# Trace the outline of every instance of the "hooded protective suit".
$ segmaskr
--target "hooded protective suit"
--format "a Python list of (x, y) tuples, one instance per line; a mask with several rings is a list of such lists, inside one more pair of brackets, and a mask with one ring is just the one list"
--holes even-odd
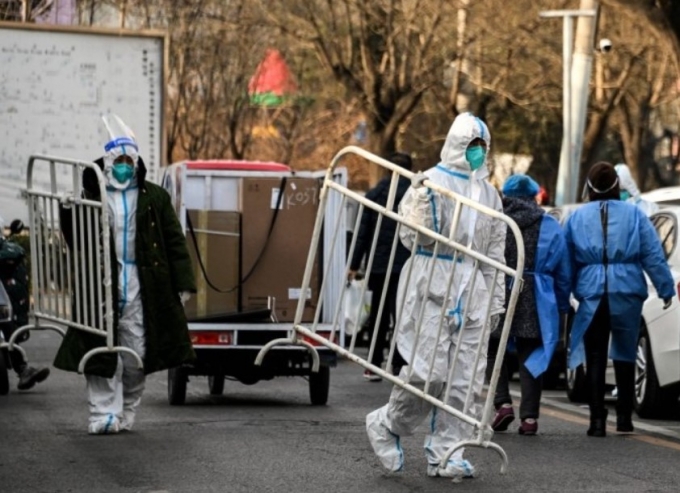
[(619, 179), (619, 184), (621, 191), (627, 193), (628, 197), (622, 198), (627, 202), (635, 205), (641, 209), (647, 216), (650, 216), (659, 210), (658, 204), (642, 199), (640, 192), (633, 178), (629, 167), (625, 164), (616, 164), (615, 169)]
[[(481, 266), (473, 282), (473, 260), (460, 256), (450, 294), (447, 299), (448, 278), (453, 268), (454, 251), (441, 245), (435, 259), (433, 255), (434, 245), (421, 236), (415, 255), (406, 262), (400, 280), (398, 306), (403, 305), (402, 314), (395, 331), (399, 350), (408, 363), (415, 348), (410, 384), (417, 386), (428, 376), (431, 358), (434, 353), (434, 365), (430, 394), (442, 398), (446, 390), (445, 384), (456, 350), (464, 309), (470, 297), (470, 303), (455, 371), (452, 379), (449, 404), (458, 409), (463, 409), (466, 391), (471, 385), (476, 399), (468, 411), (473, 414), (480, 413), (479, 397), (483, 384), (486, 361), (482, 357), (475, 371), (474, 360), (479, 345), (489, 343), (482, 335), (485, 310), (492, 295), (491, 315), (504, 312), (505, 285), (504, 275), (500, 272), (493, 287), (493, 268)], [(367, 431), (375, 452), (387, 469), (400, 470), (403, 461), (398, 436), (411, 434), (429, 412), (429, 432), (425, 440), (425, 450), (429, 465), (428, 475), (456, 477), (472, 476), (474, 471), (469, 462), (462, 460), (463, 449), (459, 449), (444, 468), (436, 468), (447, 450), (456, 443), (473, 435), (472, 427), (395, 385), (388, 404), (367, 416)], [(506, 225), (467, 207), (462, 208), (459, 224), (455, 232), (451, 231), (455, 202), (424, 187), (407, 190), (399, 208), (400, 214), (408, 220), (437, 232), (504, 264)], [(486, 180), (489, 172), (484, 164), (473, 172), (465, 151), (474, 139), (479, 138), (490, 144), (490, 135), (486, 124), (467, 112), (458, 116), (451, 126), (441, 153), (441, 163), (424, 172), (428, 179), (441, 186), (501, 212), (502, 204), (498, 193)], [(401, 227), (400, 234), (402, 242), (410, 250), (416, 240), (416, 231)], [(443, 331), (438, 341), (439, 320), (444, 305), (447, 316)], [(427, 293), (428, 279), (433, 261), (435, 268)], [(417, 326), (421, 309), (424, 313), (422, 326)], [(405, 379), (410, 368), (404, 367), (400, 376)], [(407, 285), (407, 273), (412, 267), (411, 276)]]
[[(118, 336), (120, 345), (132, 349), (143, 359), (145, 355), (145, 333), (139, 276), (135, 256), (137, 202), (139, 193), (137, 182), (138, 145), (133, 134), (117, 116), (103, 118), (111, 139), (105, 146), (104, 173), (107, 179), (107, 203), (115, 249), (118, 277)], [(90, 413), (89, 433), (94, 434), (115, 433), (121, 430), (131, 430), (145, 384), (144, 370), (138, 368), (132, 356), (121, 352), (118, 357), (118, 363), (113, 378), (107, 378), (86, 374)]]
[[(161, 188), (144, 181), (145, 169), (138, 153), (138, 146), (133, 133), (116, 115), (102, 118), (110, 136), (101, 165), (107, 182), (107, 201), (115, 260), (117, 277), (114, 281), (116, 306), (117, 310), (114, 316), (117, 344), (134, 350), (145, 362), (145, 369), (138, 369), (133, 357), (123, 352), (114, 356), (113, 377), (107, 368), (110, 354), (94, 358), (86, 368), (87, 386), (90, 410), (89, 433), (94, 434), (114, 433), (132, 428), (145, 383), (145, 373), (180, 364), (193, 355), (183, 312), (179, 303), (183, 293), (176, 293), (177, 300), (167, 299), (168, 287), (181, 291), (196, 289), (189, 267), (190, 261), (177, 219), (168, 217), (172, 213), (168, 196), (156, 192)], [(55, 361), (55, 366), (70, 369), (85, 345), (92, 342), (69, 330)], [(158, 295), (163, 296), (163, 312), (173, 319), (164, 323), (159, 321)], [(162, 237), (151, 242), (150, 237), (157, 237), (160, 231), (155, 228), (157, 211), (162, 213)], [(137, 223), (139, 219), (149, 220), (152, 231), (138, 230)], [(162, 286), (148, 284), (150, 275), (164, 278)], [(145, 283), (140, 281), (140, 269), (144, 270)], [(150, 269), (148, 252), (155, 259)], [(140, 199), (140, 186), (145, 200)], [(138, 203), (146, 204), (138, 211)], [(159, 244), (165, 254), (160, 255)], [(85, 174), (83, 186), (87, 189)]]

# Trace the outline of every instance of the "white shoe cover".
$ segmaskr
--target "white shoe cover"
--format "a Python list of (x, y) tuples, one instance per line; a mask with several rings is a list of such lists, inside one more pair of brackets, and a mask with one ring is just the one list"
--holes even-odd
[(90, 421), (88, 429), (89, 434), (95, 435), (104, 434), (117, 434), (120, 430), (120, 424), (117, 418), (113, 414), (109, 414), (101, 419), (98, 419)]
[(135, 411), (123, 411), (123, 416), (120, 422), (120, 431), (131, 431), (134, 425), (135, 421)]
[(475, 469), (468, 460), (450, 459), (447, 464), (446, 468), (442, 469), (436, 464), (429, 464), (427, 472), (428, 476), (433, 477), (441, 477), (452, 478), (455, 480), (460, 480), (464, 478), (473, 478), (475, 473)]
[(400, 443), (400, 438), (389, 430), (384, 423), (382, 414), (385, 408), (381, 408), (368, 414), (366, 418), (366, 428), (368, 437), (374, 452), (378, 457), (384, 467), (390, 471), (395, 472), (402, 470), (403, 466), (403, 452)]

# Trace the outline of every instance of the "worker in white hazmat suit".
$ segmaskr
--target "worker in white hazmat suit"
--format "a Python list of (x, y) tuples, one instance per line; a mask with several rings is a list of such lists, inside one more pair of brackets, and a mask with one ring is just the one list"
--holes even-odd
[(619, 179), (620, 193), (621, 200), (634, 204), (644, 212), (649, 217), (660, 209), (656, 203), (642, 199), (639, 189), (634, 179), (633, 178), (628, 165), (621, 163), (614, 166)]
[[(135, 137), (118, 118), (104, 119), (111, 138), (105, 146), (104, 170), (107, 180), (107, 203), (115, 244), (115, 251), (119, 269), (118, 273), (119, 309), (118, 332), (120, 345), (133, 349), (143, 359), (145, 352), (143, 314), (138, 272), (135, 259), (136, 223), (135, 219), (139, 192), (135, 171), (138, 160), (138, 146)], [(110, 379), (92, 375), (86, 375), (89, 399), (90, 415), (89, 434), (114, 433), (120, 429), (131, 430), (145, 384), (144, 370), (138, 368), (133, 357), (129, 354), (121, 353), (115, 375)]]
[[(85, 366), (90, 414), (88, 430), (90, 434), (109, 434), (132, 429), (144, 389), (146, 373), (177, 367), (195, 358), (182, 305), (196, 289), (193, 274), (184, 236), (166, 191), (145, 179), (146, 169), (139, 155), (139, 148), (133, 133), (117, 116), (103, 118), (111, 140), (104, 146), (105, 154), (98, 162), (106, 178), (106, 199), (115, 257), (111, 260), (114, 290), (114, 319), (116, 344), (131, 349), (142, 358), (145, 368), (139, 368), (133, 355), (126, 353), (96, 355)], [(92, 336), (82, 332), (69, 329), (55, 360), (55, 366), (70, 371), (74, 370)], [(83, 185), (87, 193), (99, 195), (98, 186), (87, 188), (95, 176), (83, 174)], [(63, 228), (72, 229), (65, 223)], [(101, 345), (104, 339), (96, 341)]]
[[(409, 363), (413, 357), (413, 367), (409, 383), (421, 388), (430, 370), (430, 362), (434, 352), (434, 363), (429, 393), (441, 400), (450, 387), (448, 405), (463, 411), (466, 391), (472, 386), (474, 399), (468, 413), (479, 417), (486, 362), (480, 359), (475, 370), (475, 358), (481, 344), (481, 357), (485, 358), (488, 339), (482, 335), (486, 312), (491, 295), (490, 330), (494, 329), (504, 308), (505, 286), (504, 275), (500, 272), (493, 286), (493, 269), (482, 264), (473, 279), (474, 261), (463, 255), (459, 256), (449, 297), (445, 299), (450, 275), (454, 267), (454, 251), (441, 244), (434, 258), (434, 242), (420, 235), (416, 253), (403, 268), (400, 280), (398, 306), (404, 305), (396, 331), (398, 349)], [(454, 445), (473, 436), (473, 427), (395, 385), (388, 404), (367, 415), (367, 433), (374, 451), (386, 468), (398, 472), (404, 465), (399, 437), (411, 434), (429, 413), (428, 433), (424, 444), (428, 465), (428, 475), (454, 478), (473, 477), (475, 468), (463, 457), (463, 449), (458, 449), (445, 464), (440, 464), (447, 451)], [(424, 173), (425, 177), (436, 184), (501, 212), (502, 203), (498, 193), (487, 181), (486, 156), (491, 142), (487, 126), (472, 114), (466, 113), (458, 116), (451, 126), (441, 153), (441, 162)], [(416, 184), (409, 189), (400, 204), (399, 213), (408, 220), (452, 239), (499, 262), (504, 263), (506, 227), (502, 222), (463, 206), (456, 232), (451, 232), (455, 203), (430, 189)], [(410, 250), (417, 238), (414, 230), (402, 227), (399, 234), (403, 243)], [(463, 330), (453, 376), (447, 383), (459, 340), (461, 326)], [(447, 315), (442, 332), (437, 340), (442, 309)], [(428, 292), (424, 294), (433, 262), (435, 266)], [(401, 370), (400, 377), (406, 379), (411, 369), (407, 366)], [(463, 317), (468, 299), (470, 303), (465, 321)], [(423, 309), (422, 325), (417, 327)]]

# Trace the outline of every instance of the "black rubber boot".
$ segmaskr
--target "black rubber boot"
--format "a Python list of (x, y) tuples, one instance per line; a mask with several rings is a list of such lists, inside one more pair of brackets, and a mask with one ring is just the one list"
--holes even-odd
[(593, 437), (606, 437), (606, 425), (608, 410), (604, 408), (604, 410), (595, 415), (595, 417), (591, 411), (590, 427), (587, 432), (587, 435)]
[(632, 413), (627, 413), (621, 414), (617, 413), (617, 426), (616, 431), (620, 433), (630, 433), (634, 432), (634, 427), (632, 421)]
[(632, 416), (635, 400), (635, 364), (628, 362), (614, 361), (614, 366), (618, 391), (616, 407), (617, 419), (617, 432), (624, 433), (632, 433), (634, 429), (632, 421)]

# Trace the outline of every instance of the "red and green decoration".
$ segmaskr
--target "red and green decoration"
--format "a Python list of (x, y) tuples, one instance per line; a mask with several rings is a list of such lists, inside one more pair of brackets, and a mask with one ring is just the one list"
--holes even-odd
[(297, 92), (297, 85), (293, 76), (281, 53), (275, 49), (268, 49), (263, 59), (258, 66), (248, 85), (248, 92), (251, 103), (259, 106), (270, 107), (278, 106), (292, 100), (295, 96)]

